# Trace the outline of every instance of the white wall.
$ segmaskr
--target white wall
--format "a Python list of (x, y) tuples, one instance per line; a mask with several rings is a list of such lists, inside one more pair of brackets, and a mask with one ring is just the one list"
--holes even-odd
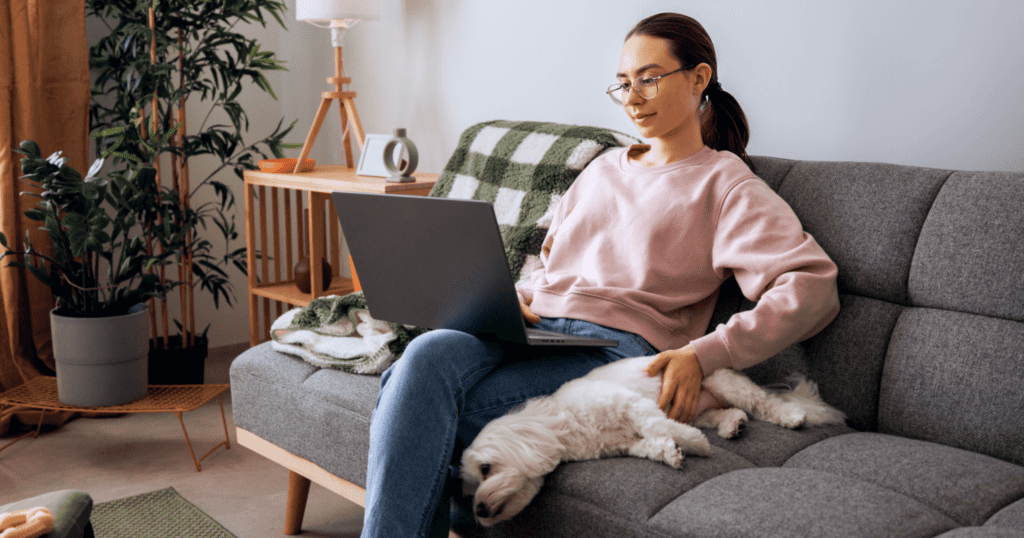
[[(385, 0), (385, 21), (362, 23), (348, 32), (345, 49), (346, 71), (353, 79), (361, 118), (367, 133), (389, 133), (395, 127), (406, 127), (421, 151), (421, 170), (440, 171), (465, 126), (491, 119), (540, 120), (598, 125), (635, 133), (633, 127), (603, 93), (614, 77), (624, 34), (642, 17), (668, 10), (684, 12), (700, 20), (716, 44), (722, 83), (742, 103), (752, 128), (749, 153), (801, 159), (874, 161), (958, 169), (1023, 170), (1024, 162), (1024, 3), (1014, 0), (775, 1), (604, 1), (526, 0), (500, 2), (489, 0)], [(300, 22), (289, 22), (289, 31), (280, 31), (278, 54), (289, 61), (291, 72), (282, 77), (283, 112), (308, 126), (331, 65), (328, 33)]]
[[(491, 119), (538, 120), (602, 126), (636, 134), (626, 117), (603, 93), (614, 78), (624, 35), (642, 17), (665, 10), (691, 14), (705, 26), (716, 45), (722, 84), (743, 105), (752, 129), (749, 153), (797, 159), (870, 161), (967, 170), (1024, 170), (1024, 2), (1013, 0), (861, 0), (685, 1), (561, 0), (385, 0), (384, 21), (361, 23), (348, 31), (344, 51), (346, 75), (352, 77), (358, 110), (365, 132), (387, 134), (403, 126), (420, 149), (420, 171), (440, 172), (465, 127)], [(279, 98), (277, 102), (254, 91), (247, 98), (254, 139), (268, 133), (280, 118), (298, 119), (293, 141), (302, 143), (334, 65), (328, 32), (294, 20), (294, 0), (288, 0), (287, 29), (253, 27), (248, 31), (287, 62), (288, 71), (268, 77)], [(249, 339), (245, 280), (235, 279), (239, 302), (234, 310), (203, 308), (198, 326), (213, 322), (211, 346), (242, 342)], [(341, 163), (337, 109), (333, 108), (311, 154), (320, 163)], [(241, 185), (227, 171), (222, 181), (236, 185), (240, 202)]]

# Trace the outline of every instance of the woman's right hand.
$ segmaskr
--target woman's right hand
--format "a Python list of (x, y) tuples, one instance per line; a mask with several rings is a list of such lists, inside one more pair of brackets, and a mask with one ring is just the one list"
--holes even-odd
[(524, 318), (528, 323), (535, 324), (541, 321), (540, 317), (533, 313), (527, 304), (521, 301), (519, 302), (522, 314)]

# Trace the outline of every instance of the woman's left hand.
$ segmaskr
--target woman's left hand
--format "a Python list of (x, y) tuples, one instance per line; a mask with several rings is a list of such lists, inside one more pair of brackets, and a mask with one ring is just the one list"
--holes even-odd
[(663, 377), (663, 383), (658, 405), (669, 417), (677, 421), (685, 423), (692, 421), (695, 416), (697, 400), (701, 390), (701, 385), (703, 378), (703, 372), (693, 348), (688, 345), (678, 350), (670, 350), (658, 354), (646, 369), (646, 373), (653, 377), (661, 373)]

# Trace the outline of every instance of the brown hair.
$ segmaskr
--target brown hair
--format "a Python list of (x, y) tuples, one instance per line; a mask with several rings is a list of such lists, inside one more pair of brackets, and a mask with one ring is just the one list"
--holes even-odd
[(700, 23), (691, 17), (675, 13), (661, 13), (641, 20), (627, 35), (626, 40), (635, 35), (655, 37), (668, 41), (671, 53), (683, 66), (706, 63), (712, 68), (712, 75), (702, 97), (706, 99), (701, 114), (701, 132), (704, 143), (713, 149), (730, 151), (738, 156), (753, 170), (753, 164), (745, 150), (749, 140), (749, 128), (744, 112), (734, 97), (723, 89), (718, 79), (717, 57), (710, 37)]

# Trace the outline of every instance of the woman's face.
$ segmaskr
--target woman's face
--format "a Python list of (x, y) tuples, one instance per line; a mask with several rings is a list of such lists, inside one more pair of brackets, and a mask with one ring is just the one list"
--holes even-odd
[[(708, 82), (693, 80), (702, 76), (697, 71), (710, 70), (705, 63), (695, 69), (670, 74), (657, 80), (658, 93), (653, 97), (646, 100), (635, 91), (630, 91), (623, 101), (623, 108), (637, 127), (642, 138), (671, 140), (694, 130), (700, 136), (699, 108), (701, 93)], [(632, 83), (642, 76), (657, 76), (667, 74), (682, 67), (679, 61), (671, 55), (668, 41), (660, 38), (642, 35), (635, 35), (627, 40), (621, 53), (617, 76), (620, 83)]]

